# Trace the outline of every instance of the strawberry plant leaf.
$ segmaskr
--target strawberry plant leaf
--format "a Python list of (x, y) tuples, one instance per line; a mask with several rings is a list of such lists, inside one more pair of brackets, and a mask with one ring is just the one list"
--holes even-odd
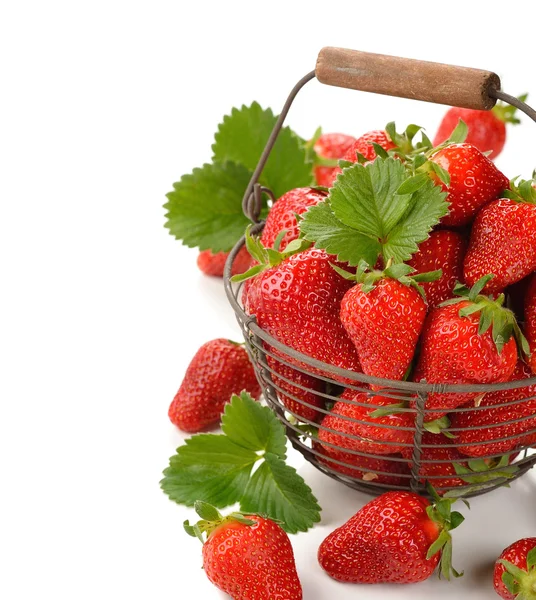
[(536, 568), (536, 547), (534, 547), (528, 552), (527, 557), (527, 571), (529, 571), (534, 568)]
[(192, 437), (182, 446), (177, 449), (177, 454), (171, 457), (169, 466), (164, 472), (164, 478), (160, 483), (162, 490), (175, 502), (191, 506), (199, 499), (221, 508), (239, 501), (246, 488), (253, 465), (259, 458), (254, 451), (240, 447), (225, 436), (213, 434), (200, 434)]
[(311, 490), (294, 468), (289, 466), (280, 458), (274, 454), (266, 453), (264, 462), (254, 473), (248, 485), (240, 504), (242, 512), (247, 513), (251, 512), (265, 515), (282, 523), (282, 527), (289, 533), (296, 533), (300, 531), (306, 531), (315, 523), (320, 521), (320, 508)]
[(164, 206), (167, 210), (165, 227), (169, 229), (170, 234), (187, 246), (197, 247), (201, 250), (210, 249), (214, 252), (229, 251), (243, 234), (249, 220), (242, 212), (242, 199), (252, 173), (244, 166), (230, 162), (214, 164), (206, 164), (201, 168), (194, 169), (192, 173), (183, 176), (179, 182), (173, 184), (174, 189), (167, 194), (168, 201)]
[[(212, 147), (214, 161), (232, 161), (241, 164), (252, 172), (255, 168), (277, 119), (271, 109), (264, 109), (255, 101), (250, 107), (243, 105), (240, 109), (233, 108), (230, 115), (225, 116), (215, 135), (215, 142)], [(294, 188), (313, 185), (313, 162), (314, 152), (307, 148), (307, 144), (288, 127), (284, 127), (280, 132), (274, 147), (260, 177), (260, 182), (272, 190), (276, 198)]]
[(374, 265), (381, 248), (379, 241), (375, 240), (344, 224), (336, 218), (328, 202), (324, 201), (314, 206), (309, 208), (300, 224), (300, 230), (306, 240), (314, 241), (317, 247), (325, 249), (330, 254), (338, 255), (339, 261), (357, 265), (362, 258), (369, 264)]
[(286, 455), (286, 436), (283, 428), (272, 410), (258, 403), (246, 392), (242, 392), (240, 396), (234, 395), (231, 402), (227, 404), (221, 419), (223, 431), (231, 441), (240, 446), (257, 452), (263, 450), (284, 459)]
[[(316, 247), (336, 255), (340, 261), (357, 265), (362, 258), (370, 265), (374, 265), (381, 254), (384, 261), (405, 262), (418, 248), (418, 244), (428, 237), (430, 231), (448, 211), (445, 192), (430, 179), (423, 176), (415, 180), (398, 159), (377, 157), (373, 162), (366, 165), (355, 164), (344, 169), (337, 179), (327, 199), (306, 211), (299, 227), (305, 239), (315, 242)], [(400, 189), (411, 193), (398, 194)]]

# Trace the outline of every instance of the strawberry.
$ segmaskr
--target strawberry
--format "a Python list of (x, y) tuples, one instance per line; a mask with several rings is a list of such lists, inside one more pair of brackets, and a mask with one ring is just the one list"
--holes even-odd
[[(521, 182), (519, 188), (513, 183), (511, 191), (506, 192), (507, 198), (497, 200), (484, 207), (479, 213), (472, 227), (469, 247), (464, 262), (464, 279), (470, 286), (484, 274), (491, 273), (496, 276), (487, 285), (485, 290), (488, 294), (502, 291), (505, 287), (519, 281), (536, 269), (536, 191), (530, 182)], [(518, 190), (522, 190), (523, 196), (518, 195)]]
[(529, 364), (532, 370), (532, 373), (536, 373), (536, 275), (532, 275), (528, 280), (524, 296), (524, 303), (525, 331), (529, 344), (531, 355), (529, 360)]
[(260, 396), (261, 390), (256, 378), (253, 366), (243, 345), (224, 339), (215, 339), (204, 344), (197, 352), (190, 363), (180, 387), (171, 404), (168, 412), (170, 420), (184, 432), (197, 432), (211, 426), (217, 425), (226, 403), (230, 401), (232, 394), (247, 390), (255, 399)]
[(432, 155), (430, 160), (446, 171), (450, 177), (450, 183), (448, 187), (435, 173), (431, 176), (448, 193), (449, 213), (440, 221), (445, 226), (461, 226), (470, 222), (482, 206), (499, 197), (504, 190), (510, 185), (508, 180), (487, 157), (471, 144), (462, 143), (448, 145)]
[[(194, 507), (202, 520), (191, 526), (187, 520), (184, 525), (186, 532), (193, 537), (198, 537), (203, 543), (203, 568), (209, 580), (217, 587), (235, 600), (272, 600), (276, 599), (295, 600), (302, 600), (302, 591), (296, 568), (292, 546), (287, 534), (276, 522), (256, 515), (233, 513), (226, 517), (222, 516), (214, 507), (204, 502), (197, 501)], [(202, 539), (206, 533), (206, 542)]]
[(343, 449), (372, 454), (384, 455), (402, 452), (405, 446), (413, 446), (414, 413), (410, 411), (385, 411), (386, 407), (393, 407), (393, 399), (377, 395), (370, 398), (366, 392), (360, 392), (356, 390), (346, 389), (334, 406), (331, 412), (323, 419), (318, 435), (319, 441), (328, 452), (331, 445)]
[[(314, 142), (314, 150), (321, 159), (341, 159), (346, 153), (351, 145), (356, 141), (356, 137), (338, 133), (327, 133), (322, 135)], [(316, 181), (319, 186), (331, 187), (336, 176), (336, 166), (328, 166), (322, 165), (322, 160), (314, 169)]]
[(427, 305), (415, 280), (407, 276), (414, 269), (402, 264), (390, 266), (383, 271), (365, 272), (367, 265), (361, 262), (355, 276), (347, 274), (348, 279), (359, 282), (347, 292), (342, 299), (340, 315), (342, 323), (356, 347), (363, 372), (376, 377), (398, 380), (403, 378), (412, 360), (427, 311)]
[(376, 158), (377, 154), (373, 144), (377, 144), (382, 147), (385, 151), (395, 148), (395, 145), (385, 130), (375, 130), (366, 133), (356, 140), (348, 149), (342, 159), (355, 163), (358, 159), (358, 154), (360, 154), (367, 160), (373, 160)]
[(449, 230), (438, 230), (432, 232), (427, 240), (419, 244), (419, 250), (412, 257), (408, 264), (415, 269), (416, 274), (439, 270), (443, 271), (441, 277), (435, 281), (427, 282), (421, 284), (425, 292), (428, 306), (432, 308), (453, 297), (453, 290), (456, 282), (462, 280), (463, 270), (463, 261), (467, 245), (465, 239), (460, 233)]
[(307, 187), (305, 188), (297, 188), (289, 191), (276, 201), (269, 212), (261, 237), (261, 241), (265, 248), (273, 248), (280, 232), (285, 231), (286, 232), (281, 240), (278, 250), (284, 251), (289, 243), (293, 240), (298, 238), (299, 234), (299, 230), (296, 215), (302, 215), (309, 207), (317, 204), (325, 198), (326, 194), (319, 190)]
[[(509, 105), (503, 105), (497, 104), (492, 110), (486, 111), (455, 107), (450, 108), (443, 117), (433, 141), (434, 146), (441, 144), (447, 140), (458, 124), (460, 119), (467, 125), (468, 133), (465, 142), (471, 144), (483, 152), (492, 151), (488, 158), (493, 159), (497, 157), (503, 149), (506, 138), (506, 123), (517, 124), (521, 122), (515, 116), (516, 108)], [(521, 98), (526, 100), (526, 95)]]
[(495, 591), (505, 600), (536, 600), (536, 537), (519, 539), (505, 549), (495, 563), (493, 580)]
[[(518, 402), (536, 395), (536, 384), (523, 387), (487, 393), (477, 407), (473, 410), (456, 413), (451, 416), (451, 427), (456, 437), (455, 442), (460, 452), (470, 457), (483, 457), (506, 453), (522, 446), (536, 444), (536, 399), (530, 399), (522, 402)], [(532, 377), (531, 371), (523, 361), (518, 361), (515, 370), (507, 381), (514, 381), (526, 379)], [(517, 421), (513, 423), (500, 425), (509, 421)], [(467, 409), (472, 405), (468, 404)]]
[[(357, 353), (339, 318), (340, 302), (351, 284), (334, 270), (330, 263), (336, 263), (336, 257), (329, 255), (324, 251), (311, 248), (301, 251), (295, 250), (310, 245), (302, 240), (295, 240), (286, 249), (286, 253), (269, 252), (256, 240), (251, 239), (248, 232), (246, 239), (250, 252), (258, 264), (247, 273), (234, 279), (238, 281), (250, 278), (243, 292), (244, 309), (248, 315), (255, 315), (258, 325), (267, 333), (283, 344), (311, 357), (341, 368), (361, 372)], [(292, 251), (296, 254), (290, 254), (288, 249), (293, 246)]]
[(317, 453), (318, 462), (327, 466), (332, 470), (351, 478), (365, 481), (374, 484), (401, 487), (409, 487), (410, 471), (408, 465), (400, 459), (400, 455), (388, 455), (380, 457), (370, 457), (348, 452), (326, 445), (322, 446), (317, 443), (312, 446)]
[[(316, 409), (324, 407), (324, 399), (314, 392), (324, 392), (325, 385), (323, 381), (282, 362), (267, 354), (266, 358), (268, 366), (272, 369), (270, 376), (275, 387), (277, 395), (285, 407), (298, 418), (307, 421), (318, 421), (323, 414)], [(273, 353), (278, 354), (274, 348), (268, 348)], [(288, 360), (283, 354), (283, 359)]]
[[(421, 338), (421, 352), (415, 371), (414, 380), (430, 383), (490, 383), (507, 381), (514, 371), (517, 360), (516, 336), (527, 350), (527, 343), (519, 329), (513, 313), (502, 307), (504, 296), (495, 300), (479, 293), (492, 276), (485, 276), (470, 289), (457, 285), (454, 291), (459, 298), (448, 300), (428, 314)], [(475, 399), (475, 393), (452, 393), (430, 393), (426, 403), (427, 412), (426, 421), (434, 420), (442, 417), (452, 409)]]
[[(197, 266), (203, 273), (210, 276), (223, 277), (224, 269), (226, 261), (230, 252), (222, 252), (214, 253), (210, 250), (204, 250), (199, 253), (197, 260)], [(243, 273), (250, 268), (251, 258), (245, 247), (242, 247), (238, 253), (233, 263), (231, 275), (235, 275)]]
[[(421, 476), (420, 481), (424, 486), (428, 480), (440, 495), (452, 488), (471, 485), (471, 489), (483, 486), (490, 481), (501, 477), (510, 478), (517, 468), (507, 466), (515, 457), (505, 456), (494, 459), (471, 461), (467, 462), (467, 457), (460, 453), (456, 446), (457, 440), (449, 438), (445, 435), (432, 433), (425, 431), (421, 441), (421, 449), (419, 475)], [(410, 461), (413, 461), (413, 448), (405, 447), (402, 451), (402, 455)]]
[(452, 569), (455, 576), (460, 575), (451, 567), (452, 541), (450, 531), (461, 524), (464, 518), (459, 512), (451, 512), (452, 499), (441, 499), (434, 493), (435, 503), (431, 504), (427, 499), (411, 492), (403, 491), (390, 491), (376, 498), (364, 506), (348, 521), (329, 535), (321, 544), (318, 551), (318, 559), (321, 566), (330, 576), (339, 581), (355, 583), (416, 583), (429, 578), (440, 562), (440, 573), (449, 580)]

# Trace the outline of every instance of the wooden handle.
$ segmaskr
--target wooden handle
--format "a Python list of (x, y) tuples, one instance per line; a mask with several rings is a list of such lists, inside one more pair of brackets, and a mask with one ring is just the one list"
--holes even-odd
[(500, 77), (493, 72), (464, 67), (331, 47), (325, 47), (319, 53), (315, 73), (318, 80), (324, 84), (387, 95), (474, 109), (489, 110), (495, 105), (497, 99), (490, 97), (489, 89), (500, 89)]

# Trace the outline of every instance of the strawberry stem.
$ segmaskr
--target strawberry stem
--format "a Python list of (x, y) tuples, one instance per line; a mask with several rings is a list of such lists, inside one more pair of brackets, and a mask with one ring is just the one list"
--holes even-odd
[(207, 539), (216, 528), (226, 523), (237, 522), (249, 526), (253, 525), (257, 522), (245, 517), (242, 513), (234, 512), (226, 516), (221, 515), (215, 507), (205, 502), (197, 500), (194, 505), (194, 508), (201, 520), (191, 526), (188, 519), (182, 524), (187, 534), (193, 537), (197, 537), (204, 545), (205, 541), (202, 534), (206, 534)]

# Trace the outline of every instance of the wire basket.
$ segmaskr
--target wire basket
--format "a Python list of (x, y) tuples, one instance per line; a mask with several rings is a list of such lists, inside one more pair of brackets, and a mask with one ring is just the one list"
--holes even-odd
[[(281, 343), (257, 324), (255, 316), (246, 314), (241, 302), (243, 284), (233, 284), (230, 279), (233, 262), (245, 242), (243, 237), (232, 250), (226, 264), (224, 276), (226, 294), (234, 310), (265, 398), (285, 427), (292, 445), (312, 464), (327, 475), (353, 488), (375, 495), (394, 489), (410, 490), (427, 495), (427, 482), (443, 494), (468, 497), (491, 491), (524, 474), (536, 464), (536, 377), (496, 384), (433, 384), (386, 380), (343, 369), (317, 360)], [(524, 103), (501, 91), (499, 77), (490, 72), (334, 48), (324, 48), (319, 54), (316, 69), (300, 80), (290, 93), (246, 191), (243, 203), (244, 212), (255, 225), (251, 233), (261, 233), (264, 223), (259, 220), (263, 192), (273, 196), (269, 190), (261, 186), (258, 181), (291, 105), (299, 90), (314, 77), (329, 85), (489, 111), (498, 98), (517, 107), (536, 121), (536, 112)], [(452, 421), (447, 431), (453, 438), (449, 445), (443, 435), (426, 433), (427, 415), (438, 412), (437, 404), (431, 410), (425, 406), (430, 394), (468, 394), (468, 398), (482, 398), (485, 394), (523, 389), (522, 397), (494, 404), (464, 406), (453, 409), (444, 407)], [(405, 403), (406, 408), (399, 408), (397, 414), (408, 415), (407, 426), (384, 424), (379, 420), (374, 426), (387, 430), (380, 443), (369, 436), (371, 421), (344, 415), (344, 404), (370, 409), (375, 396), (388, 397), (394, 404)], [(534, 404), (534, 413), (495, 423), (477, 426), (464, 425), (464, 414), (508, 406), (513, 410), (531, 406), (529, 402)], [(491, 438), (463, 443), (464, 433), (480, 430), (497, 431)], [(510, 436), (509, 426), (526, 422), (524, 431)], [(478, 446), (488, 445), (493, 442), (490, 453), (478, 452)], [(336, 427), (341, 419), (350, 425), (344, 432)], [(335, 418), (331, 408), (336, 403), (343, 408)], [(389, 442), (388, 430), (397, 431), (397, 437)], [(400, 431), (405, 431), (404, 442), (400, 442)]]

